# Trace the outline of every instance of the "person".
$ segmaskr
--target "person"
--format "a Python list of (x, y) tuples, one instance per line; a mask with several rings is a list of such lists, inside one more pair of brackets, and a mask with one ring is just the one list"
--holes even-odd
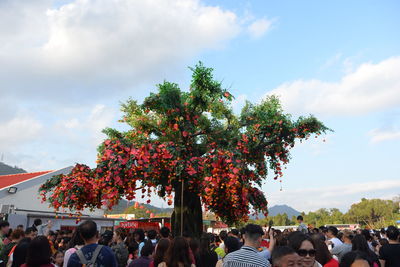
[[(225, 249), (224, 254), (226, 255), (235, 251), (239, 250), (241, 246), (240, 243), (240, 241), (236, 238), (232, 236), (228, 236), (225, 240)], [(220, 259), (219, 259), (216, 265), (216, 267), (222, 267), (223, 265), (224, 258)]]
[(26, 237), (20, 241), (16, 247), (12, 255), (12, 262), (11, 267), (19, 267), (23, 264), (24, 264), (26, 259), (29, 246), (31, 239)]
[(378, 267), (380, 264), (379, 260), (377, 256), (369, 247), (366, 239), (364, 235), (360, 234), (356, 234), (358, 235), (355, 235), (352, 241), (352, 251), (361, 251), (365, 253), (368, 257), (368, 260), (370, 264), (374, 267)]
[(386, 235), (388, 239), (389, 239), (387, 244), (382, 245), (382, 246), (379, 251), (379, 257), (381, 264), (382, 267), (387, 267), (400, 266), (400, 251), (399, 234), (399, 230), (397, 227), (393, 226), (389, 226), (386, 231)]
[(273, 250), (276, 244), (276, 241), (274, 235), (275, 232), (274, 229), (271, 228), (266, 234), (268, 235), (269, 239), (269, 241), (268, 248), (264, 248), (260, 253), (259, 251), (259, 255), (269, 260), (271, 259), (271, 253)]
[(38, 235), (47, 235), (47, 231), (51, 229), (52, 224), (50, 220), (45, 224), (43, 224), (41, 219), (35, 219), (33, 224), (32, 227), (33, 228), (38, 232)]
[(217, 253), (218, 259), (219, 260), (220, 260), (225, 257), (226, 254), (224, 249), (217, 245), (216, 241), (216, 237), (219, 238), (218, 236), (214, 236), (214, 234), (209, 233), (210, 237), (210, 244), (211, 250), (215, 251)]
[(125, 236), (126, 238), (125, 233), (123, 229), (119, 228), (114, 231), (113, 240), (114, 245), (111, 247), (116, 257), (118, 264), (119, 267), (126, 267), (129, 256), (129, 252), (124, 242)]
[(154, 247), (155, 247), (157, 243), (157, 238), (156, 240), (157, 234), (158, 233), (154, 230), (149, 230), (147, 234), (148, 241), (149, 239), (152, 243)]
[(344, 255), (352, 250), (352, 244), (351, 242), (354, 236), (352, 231), (348, 230), (344, 230), (343, 232), (342, 241), (343, 242), (341, 245), (333, 247), (332, 251), (331, 249), (331, 254), (336, 256), (340, 262), (342, 258)]
[(98, 242), (98, 244), (106, 246), (111, 247), (111, 245), (113, 241), (113, 235), (114, 235), (112, 231), (110, 230), (105, 230), (104, 233), (101, 234), (100, 239)]
[(365, 252), (359, 251), (351, 251), (344, 255), (341, 262), (340, 263), (339, 267), (370, 267), (370, 265), (368, 261), (368, 257)]
[(137, 243), (139, 247), (138, 248), (138, 256), (140, 256), (141, 249), (142, 249), (144, 245), (144, 241), (145, 237), (144, 232), (142, 229), (136, 229), (134, 232), (134, 238)]
[(223, 266), (226, 267), (240, 266), (253, 267), (263, 267), (270, 266), (269, 262), (264, 258), (259, 255), (258, 249), (261, 243), (262, 237), (264, 233), (260, 225), (252, 224), (247, 224), (244, 230), (244, 244), (241, 249), (234, 252), (228, 254), (224, 259)]
[(24, 226), (21, 224), (19, 224), (16, 229), (24, 230)]
[(12, 231), (10, 238), (11, 238), (11, 242), (6, 245), (4, 245), (0, 252), (0, 260), (4, 261), (2, 262), (3, 266), (6, 266), (8, 262), (10, 253), (12, 253), (17, 245), (24, 237), (24, 231), (19, 229), (14, 229), (16, 230)]
[(299, 224), (298, 228), (297, 226), (297, 231), (301, 232), (305, 234), (309, 233), (308, 232), (308, 229), (306, 225), (303, 221), (303, 219), (304, 221), (303, 216), (299, 215), (298, 217), (297, 215), (297, 220)]
[(4, 243), (5, 236), (9, 233), (10, 225), (8, 221), (0, 220), (0, 251), (5, 244)]
[(25, 230), (25, 237), (27, 237), (31, 239), (32, 241), (38, 234), (38, 233), (36, 229), (37, 228), (29, 227)]
[(301, 258), (304, 267), (321, 267), (322, 265), (318, 263), (315, 259), (316, 252), (313, 240), (309, 237), (301, 232), (294, 232), (288, 235), (288, 245), (296, 251), (297, 253)]
[(161, 262), (158, 266), (159, 267), (195, 267), (190, 256), (189, 247), (189, 245), (187, 241), (184, 237), (176, 237), (176, 238), (172, 240), (168, 250), (165, 256), (165, 261)]
[(170, 238), (170, 229), (168, 227), (164, 226), (160, 229), (160, 232), (161, 238)]
[(223, 230), (219, 233), (219, 237), (221, 241), (221, 244), (220, 242), (219, 246), (223, 251), (224, 249), (224, 241), (228, 235), (227, 236), (227, 231)]
[(51, 267), (55, 266), (51, 263), (51, 250), (50, 245), (47, 238), (44, 236), (37, 236), (30, 242), (27, 253), (26, 262), (20, 266), (23, 267)]
[(283, 247), (277, 247), (273, 250), (272, 255), (272, 266), (275, 267), (301, 267), (302, 265), (301, 259), (297, 253), (291, 247), (285, 246), (281, 246)]
[(64, 261), (64, 252), (60, 250), (59, 250), (55, 252), (53, 258), (54, 263), (55, 267), (63, 267)]
[(47, 232), (47, 237), (49, 241), (52, 252), (52, 254), (55, 254), (57, 251), (56, 247), (55, 249), (56, 234), (55, 232), (50, 230), (50, 231)]
[(167, 238), (162, 238), (157, 244), (155, 249), (155, 253), (153, 259), (150, 264), (149, 267), (157, 267), (163, 260), (168, 249), (170, 244), (170, 240)]
[(328, 229), (327, 233), (326, 235), (328, 239), (327, 242), (328, 248), (331, 244), (331, 246), (330, 250), (336, 246), (340, 246), (342, 243), (342, 241), (337, 237), (339, 232), (337, 228), (333, 226), (329, 226)]
[(129, 267), (149, 267), (151, 262), (151, 258), (150, 257), (152, 254), (154, 250), (154, 248), (153, 244), (150, 240), (146, 240), (144, 245), (142, 249), (141, 256), (137, 259), (133, 260), (129, 265)]
[(315, 260), (319, 263), (324, 267), (339, 267), (339, 262), (335, 259), (332, 256), (325, 242), (321, 239), (319, 234), (315, 234), (317, 235), (312, 235), (312, 239), (314, 242), (315, 249), (316, 251)]
[(68, 244), (68, 249), (65, 251), (64, 258), (63, 266), (66, 267), (70, 258), (70, 256), (74, 253), (79, 249), (80, 249), (84, 246), (84, 242), (80, 234), (79, 229), (78, 227), (73, 233), (70, 241)]
[[(210, 243), (210, 239), (208, 234), (207, 233), (203, 233), (200, 239), (200, 245), (198, 250), (196, 254), (195, 255), (196, 267), (202, 267), (215, 266), (218, 260), (218, 257), (216, 252), (211, 250)], [(236, 239), (238, 237), (232, 236)]]
[(84, 264), (87, 264), (89, 262), (95, 263), (99, 267), (116, 267), (118, 266), (116, 258), (114, 254), (109, 246), (97, 245), (98, 237), (97, 225), (93, 220), (88, 220), (83, 222), (78, 226), (80, 234), (83, 240), (84, 240), (85, 246), (78, 250), (73, 254), (71, 256), (68, 262), (67, 267), (80, 267)]

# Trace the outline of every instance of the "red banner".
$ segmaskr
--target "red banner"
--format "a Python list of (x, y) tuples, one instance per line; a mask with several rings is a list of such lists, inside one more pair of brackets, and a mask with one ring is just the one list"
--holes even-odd
[(133, 221), (127, 221), (123, 222), (119, 222), (121, 223), (119, 224), (118, 227), (123, 228), (134, 229), (153, 230), (159, 230), (160, 228), (160, 224), (157, 222), (151, 222)]

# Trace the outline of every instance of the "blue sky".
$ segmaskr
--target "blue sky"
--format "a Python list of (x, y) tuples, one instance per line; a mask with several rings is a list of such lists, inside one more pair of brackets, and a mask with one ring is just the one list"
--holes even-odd
[(179, 83), (183, 88), (187, 88), (191, 75), (187, 68), (200, 60), (214, 68), (216, 77), (222, 80), (236, 97), (233, 108), (238, 111), (246, 99), (256, 103), (269, 94), (279, 94), (285, 109), (295, 116), (313, 113), (335, 131), (322, 139), (311, 140), (294, 148), (292, 160), (284, 174), (281, 192), (279, 183), (268, 178), (263, 188), (271, 204), (287, 204), (299, 210), (309, 211), (324, 207), (337, 207), (344, 210), (362, 197), (392, 198), (400, 193), (398, 154), (400, 147), (400, 19), (400, 3), (396, 1), (279, 1), (127, 1), (53, 1), (49, 0), (21, 1), (0, 1), (0, 153), (4, 155), (6, 163), (34, 171), (61, 168), (79, 162), (94, 166), (96, 147), (104, 137), (99, 131), (106, 126), (118, 127), (119, 103), (131, 96), (140, 101), (165, 79)]

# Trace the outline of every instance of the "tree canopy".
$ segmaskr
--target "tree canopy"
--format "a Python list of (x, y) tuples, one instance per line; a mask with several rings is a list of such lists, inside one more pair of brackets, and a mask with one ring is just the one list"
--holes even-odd
[[(284, 112), (277, 97), (271, 96), (254, 105), (247, 101), (239, 116), (232, 111), (231, 102), (234, 98), (228, 90), (223, 88), (221, 83), (213, 78), (213, 70), (198, 63), (192, 70), (192, 79), (189, 91), (182, 91), (177, 84), (165, 81), (157, 86), (157, 92), (150, 94), (140, 105), (132, 98), (122, 104), (122, 122), (130, 126), (130, 130), (124, 131), (108, 128), (104, 130), (108, 137), (99, 147), (97, 166), (92, 169), (85, 165), (77, 164), (70, 174), (56, 176), (43, 184), (40, 190), (44, 200), (48, 199), (55, 209), (66, 208), (79, 211), (85, 208), (99, 208), (103, 205), (111, 208), (123, 197), (129, 200), (150, 197), (153, 192), (167, 200), (169, 205), (175, 204), (175, 212), (189, 212), (194, 209), (200, 209), (201, 217), (201, 202), (206, 210), (210, 210), (227, 223), (232, 223), (242, 220), (247, 220), (251, 211), (267, 213), (267, 200), (260, 189), (262, 182), (271, 171), (275, 179), (281, 178), (283, 166), (290, 161), (290, 150), (298, 140), (308, 139), (312, 134), (320, 135), (329, 129), (312, 115), (294, 120)], [(181, 195), (184, 191), (184, 200), (181, 204)], [(178, 210), (182, 204), (184, 210)]]

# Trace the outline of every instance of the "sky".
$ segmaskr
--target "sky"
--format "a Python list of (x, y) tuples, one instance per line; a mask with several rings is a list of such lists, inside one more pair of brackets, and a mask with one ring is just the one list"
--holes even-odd
[[(295, 1), (143, 0), (139, 1), (127, 0), (0, 0), (0, 151), (5, 163), (32, 171), (53, 170), (79, 163), (95, 166), (96, 148), (105, 137), (100, 131), (106, 127), (125, 128), (117, 122), (121, 115), (119, 104), (131, 97), (140, 102), (161, 83), (166, 80), (180, 84), (182, 89), (187, 89), (190, 82), (190, 67), (199, 61), (215, 69), (215, 77), (222, 82), (236, 98), (232, 108), (238, 113), (245, 101), (258, 102), (272, 94), (279, 96), (285, 111), (295, 116), (314, 114), (334, 131), (319, 139), (313, 139), (298, 145), (292, 150), (292, 158), (280, 184), (268, 176), (262, 188), (271, 205), (286, 204), (300, 211), (337, 207), (344, 211), (363, 197), (390, 199), (400, 194), (399, 164), (400, 138), (400, 7), (400, 1)], [(161, 200), (155, 199), (156, 206), (166, 206)]]

